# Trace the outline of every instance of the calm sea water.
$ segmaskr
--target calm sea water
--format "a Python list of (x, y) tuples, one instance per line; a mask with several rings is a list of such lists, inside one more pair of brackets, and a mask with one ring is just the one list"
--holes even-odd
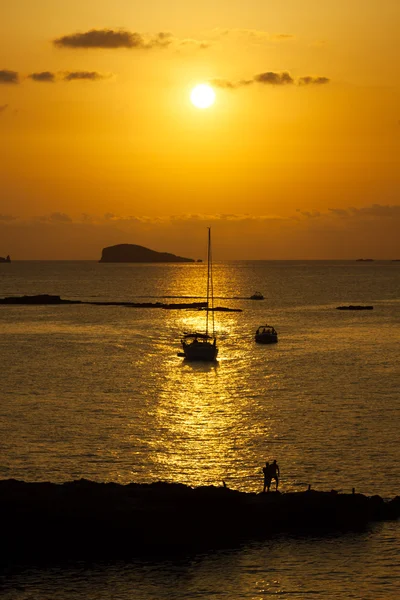
[[(241, 313), (214, 313), (220, 350), (218, 365), (186, 364), (177, 355), (183, 330), (203, 328), (205, 316), (203, 312), (85, 305), (45, 306), (0, 306), (0, 358), (2, 362), (0, 417), (0, 477), (61, 482), (84, 477), (99, 481), (131, 482), (172, 481), (193, 485), (221, 485), (223, 480), (232, 488), (248, 491), (262, 490), (261, 468), (265, 460), (276, 458), (281, 467), (281, 491), (304, 490), (310, 483), (314, 488), (350, 492), (352, 487), (363, 493), (392, 497), (400, 493), (399, 397), (400, 377), (400, 262), (227, 262), (214, 265), (215, 305), (244, 309)], [(400, 586), (400, 522), (377, 524), (364, 533), (324, 538), (276, 538), (265, 542), (175, 561), (142, 562), (12, 570), (2, 575), (4, 598), (96, 598), (259, 599), (274, 595), (289, 595), (292, 599), (321, 598), (398, 599)], [(163, 265), (101, 264), (90, 262), (16, 262), (0, 266), (0, 296), (47, 293), (70, 299), (97, 301), (178, 301), (183, 297), (203, 298), (206, 280), (204, 264)], [(254, 329), (268, 321), (279, 333), (279, 344), (264, 347), (254, 344)], [(373, 304), (374, 311), (346, 312), (334, 310), (339, 304)], [(243, 300), (258, 289), (266, 296), (264, 301)]]

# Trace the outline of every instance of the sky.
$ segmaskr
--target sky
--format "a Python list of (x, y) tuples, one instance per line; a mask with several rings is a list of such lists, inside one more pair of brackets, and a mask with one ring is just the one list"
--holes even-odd
[[(0, 0), (2, 16), (0, 23), (0, 256), (11, 255), (12, 259), (100, 259), (102, 247), (120, 243), (130, 243), (193, 258), (204, 257), (206, 250), (206, 227), (212, 226), (215, 260), (400, 258), (400, 40), (400, 2), (396, 0), (241, 0), (147, 0), (141, 3), (130, 0)], [(207, 109), (199, 109), (189, 100), (192, 89), (201, 82), (213, 87), (216, 102)]]

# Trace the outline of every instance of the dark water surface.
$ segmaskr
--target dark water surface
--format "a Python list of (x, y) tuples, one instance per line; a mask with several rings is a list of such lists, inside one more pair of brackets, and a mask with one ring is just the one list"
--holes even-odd
[[(303, 490), (309, 484), (318, 489), (360, 492), (392, 497), (400, 493), (399, 428), (400, 400), (400, 262), (236, 262), (216, 263), (214, 272), (216, 305), (244, 309), (241, 313), (215, 313), (215, 319), (220, 348), (218, 365), (186, 364), (177, 355), (181, 332), (204, 326), (203, 312), (84, 305), (58, 306), (0, 306), (0, 359), (2, 363), (0, 418), (0, 477), (61, 482), (84, 477), (99, 481), (175, 481), (193, 485), (221, 485), (223, 479), (231, 488), (258, 492), (262, 486), (261, 468), (266, 459), (277, 458), (282, 470), (281, 490)], [(284, 594), (294, 598), (397, 598), (399, 585), (400, 524), (395, 522), (375, 526), (365, 533), (319, 539), (277, 538), (263, 543), (176, 561), (25, 569), (6, 573), (3, 581), (6, 598), (208, 598), (255, 599)], [(205, 295), (205, 264), (161, 265), (116, 265), (87, 262), (16, 262), (0, 266), (0, 296), (48, 293), (70, 299), (120, 301), (170, 301), (170, 297)], [(257, 346), (252, 339), (256, 327), (267, 322), (276, 327), (280, 342), (274, 346)], [(350, 312), (334, 310), (340, 304), (373, 304), (373, 311)], [(264, 301), (232, 300), (252, 295), (258, 289), (266, 296)]]

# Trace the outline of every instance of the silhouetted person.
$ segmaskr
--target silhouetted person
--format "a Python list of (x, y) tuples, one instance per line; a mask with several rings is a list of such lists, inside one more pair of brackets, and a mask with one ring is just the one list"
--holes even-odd
[(276, 490), (278, 489), (280, 472), (279, 467), (275, 459), (272, 464), (270, 466), (270, 476), (271, 482), (273, 478), (274, 479), (276, 483)]
[(268, 492), (269, 492), (271, 483), (271, 464), (270, 466), (268, 461), (265, 465), (262, 470), (264, 475), (264, 482), (263, 493)]

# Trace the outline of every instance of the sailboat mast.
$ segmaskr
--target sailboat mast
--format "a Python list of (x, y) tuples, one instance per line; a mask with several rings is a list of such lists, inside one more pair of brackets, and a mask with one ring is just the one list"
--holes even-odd
[(211, 239), (211, 235), (210, 231), (211, 229), (209, 226), (208, 231), (208, 241), (207, 262), (207, 297), (206, 318), (206, 335), (208, 335), (209, 310), (209, 306), (210, 284), (210, 251)]
[(213, 336), (215, 339), (215, 330), (214, 317), (213, 290), (213, 267), (212, 256), (211, 235), (211, 228), (209, 228), (209, 252), (210, 274), (210, 278), (211, 298), (212, 320), (212, 330)]

